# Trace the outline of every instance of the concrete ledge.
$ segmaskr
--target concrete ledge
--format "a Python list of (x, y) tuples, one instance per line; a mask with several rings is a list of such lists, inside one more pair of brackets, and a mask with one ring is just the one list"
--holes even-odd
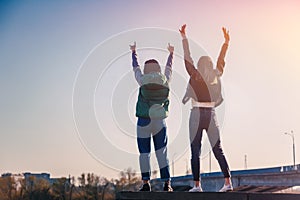
[(229, 200), (300, 200), (300, 194), (285, 194), (263, 193), (254, 193), (232, 192), (225, 193), (213, 192), (193, 193), (185, 192), (121, 192), (117, 194), (116, 200), (121, 200), (175, 200)]

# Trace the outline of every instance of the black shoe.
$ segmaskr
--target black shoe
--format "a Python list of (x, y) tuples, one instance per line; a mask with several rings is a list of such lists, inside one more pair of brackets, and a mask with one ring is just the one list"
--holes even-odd
[(142, 188), (138, 191), (149, 191), (150, 192), (151, 191), (151, 187), (149, 183), (144, 183), (146, 184), (143, 184)]
[(163, 191), (172, 192), (173, 192), (173, 190), (170, 184), (170, 182), (165, 182), (164, 185)]

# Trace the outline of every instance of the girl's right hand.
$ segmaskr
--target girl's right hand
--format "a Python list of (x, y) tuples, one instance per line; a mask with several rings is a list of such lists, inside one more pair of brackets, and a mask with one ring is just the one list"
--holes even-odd
[(181, 26), (181, 29), (179, 29), (179, 33), (180, 32), (182, 37), (185, 37), (186, 35), (185, 28), (186, 30), (186, 24), (185, 24)]

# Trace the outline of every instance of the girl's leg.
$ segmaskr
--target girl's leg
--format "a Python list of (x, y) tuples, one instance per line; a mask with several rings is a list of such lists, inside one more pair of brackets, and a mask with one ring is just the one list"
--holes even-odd
[[(218, 125), (214, 109), (211, 113), (211, 118), (207, 132), (210, 143), (211, 144), (214, 155), (216, 158), (223, 174), (225, 179), (224, 178), (225, 182), (224, 185), (227, 186), (232, 186), (231, 181), (230, 177), (231, 177), (229, 166), (228, 164), (221, 145), (220, 136), (219, 126)], [(232, 187), (230, 187), (231, 189), (232, 191)]]
[(151, 144), (150, 146), (151, 138), (151, 133), (148, 126), (150, 123), (150, 119), (142, 118), (138, 118), (137, 129), (137, 139), (138, 147), (140, 155), (139, 158), (140, 168), (142, 176), (142, 180), (147, 184), (150, 179), (150, 158)]
[(189, 129), (191, 148), (191, 166), (192, 170), (193, 178), (195, 182), (195, 186), (199, 186), (200, 184), (200, 153), (201, 147), (202, 133), (202, 129), (200, 126), (200, 110), (197, 108), (193, 108), (190, 115), (189, 124)]
[(158, 163), (160, 168), (160, 172), (161, 178), (163, 181), (168, 181), (170, 178), (169, 166), (169, 162), (167, 156), (167, 142), (166, 127), (163, 127), (158, 133), (154, 134), (153, 135), (153, 139), (155, 150), (156, 155)]

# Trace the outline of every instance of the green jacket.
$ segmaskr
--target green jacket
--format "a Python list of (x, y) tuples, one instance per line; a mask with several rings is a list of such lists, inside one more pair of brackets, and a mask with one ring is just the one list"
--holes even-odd
[(169, 96), (169, 87), (167, 79), (165, 75), (155, 72), (157, 73), (152, 73), (143, 75), (141, 82), (142, 83), (140, 88), (139, 89), (139, 93), (138, 100), (136, 106), (136, 116), (139, 117), (155, 119), (163, 119), (167, 117), (168, 116)]

